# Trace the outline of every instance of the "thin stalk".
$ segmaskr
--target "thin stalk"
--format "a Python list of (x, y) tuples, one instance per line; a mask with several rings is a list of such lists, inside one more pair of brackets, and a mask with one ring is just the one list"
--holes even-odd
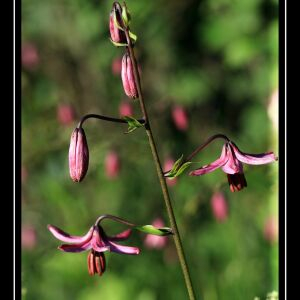
[[(110, 117), (97, 114), (87, 114), (82, 117), (77, 126), (77, 128), (81, 128), (83, 124), (86, 120), (90, 118), (94, 118), (106, 121), (118, 123), (123, 123), (127, 124), (128, 122), (126, 120), (118, 118)], [(146, 120), (142, 119), (137, 120), (142, 124), (144, 124)]]
[(126, 27), (125, 32), (128, 45), (128, 51), (131, 59), (135, 81), (138, 92), (138, 97), (140, 105), (145, 121), (145, 127), (149, 142), (153, 158), (155, 164), (165, 203), (167, 212), (174, 235), (173, 235), (178, 256), (184, 277), (190, 300), (194, 300), (196, 299), (195, 295), (188, 266), (184, 252), (177, 224), (168, 190), (164, 176), (161, 163), (159, 158), (157, 149), (150, 125), (149, 119), (143, 96), (140, 78), (138, 70), (137, 62), (135, 56), (133, 46), (130, 39), (129, 34), (129, 29)]

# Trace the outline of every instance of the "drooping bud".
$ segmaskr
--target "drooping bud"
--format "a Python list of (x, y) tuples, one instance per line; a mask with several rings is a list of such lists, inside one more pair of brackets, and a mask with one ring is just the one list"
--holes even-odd
[(106, 264), (105, 257), (103, 252), (97, 252), (93, 250), (91, 250), (91, 251), (89, 254), (87, 259), (88, 263), (88, 271), (91, 276), (98, 274), (100, 277), (103, 274), (106, 268)]
[(224, 193), (219, 192), (215, 192), (212, 197), (211, 200), (211, 205), (212, 211), (214, 216), (217, 221), (222, 222), (226, 220), (228, 215), (228, 208), (227, 203), (223, 194)]
[(105, 159), (105, 166), (106, 176), (111, 179), (115, 178), (118, 176), (120, 169), (120, 162), (118, 154), (114, 151), (110, 151), (107, 155)]
[(74, 182), (78, 182), (82, 181), (86, 174), (88, 169), (89, 161), (89, 153), (88, 146), (85, 134), (83, 128), (75, 128), (71, 136), (69, 151), (69, 169), (71, 178)]
[(119, 112), (120, 116), (124, 117), (125, 116), (132, 116), (133, 114), (133, 108), (131, 104), (132, 103), (126, 102), (128, 101), (125, 101), (121, 102), (121, 103), (119, 107)]
[(125, 53), (122, 60), (122, 70), (121, 74), (123, 86), (126, 95), (131, 98), (136, 98), (138, 97), (138, 93), (136, 85), (133, 71), (133, 67), (131, 59), (128, 53)]
[(172, 115), (173, 121), (178, 130), (184, 131), (187, 130), (188, 126), (188, 118), (187, 114), (185, 110), (182, 106), (176, 105), (172, 110)]
[(122, 18), (122, 9), (121, 5), (117, 2), (114, 2), (113, 5), (110, 15), (109, 24), (111, 39), (113, 42), (118, 43), (126, 43), (126, 36), (123, 30), (122, 30), (118, 27), (121, 27), (123, 23)]

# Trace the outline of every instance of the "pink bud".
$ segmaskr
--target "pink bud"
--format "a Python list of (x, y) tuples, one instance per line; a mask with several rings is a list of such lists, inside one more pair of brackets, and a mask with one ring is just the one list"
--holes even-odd
[(219, 192), (215, 192), (212, 197), (211, 200), (211, 206), (213, 213), (214, 216), (217, 221), (222, 222), (226, 220), (228, 215), (228, 210), (227, 203), (223, 194), (224, 193)]
[[(172, 158), (168, 158), (168, 160), (167, 158), (164, 164), (164, 172), (166, 172), (172, 169), (173, 166), (175, 162)], [(168, 178), (166, 178), (166, 182), (168, 186), (174, 186), (177, 182), (177, 178), (172, 179)]]
[(119, 111), (120, 116), (132, 116), (133, 114), (133, 108), (131, 104), (132, 103), (126, 102), (128, 101), (123, 101), (121, 104), (120, 102)]
[(122, 60), (119, 56), (118, 58), (115, 58), (112, 63), (112, 73), (117, 76), (118, 75), (122, 74), (121, 73), (122, 67)]
[(119, 24), (119, 26), (122, 26), (122, 19), (121, 15), (122, 13), (122, 9), (119, 3), (115, 2), (114, 1), (113, 5), (111, 13), (110, 12), (109, 26), (111, 38), (112, 41), (118, 43), (126, 43), (126, 36), (124, 32), (116, 26), (114, 18)]
[(73, 107), (69, 105), (65, 104), (62, 104), (57, 107), (57, 118), (60, 124), (64, 125), (68, 125), (72, 123), (74, 121), (75, 115)]
[[(144, 243), (147, 248), (161, 249), (165, 247), (167, 243), (168, 238), (165, 236), (159, 236), (148, 234), (147, 233), (146, 239), (145, 237)], [(156, 227), (164, 227), (164, 223), (162, 219), (161, 218), (157, 218), (153, 221), (152, 225)]]
[(32, 250), (36, 245), (36, 232), (33, 226), (29, 225), (23, 225), (22, 227), (21, 236), (21, 240), (22, 248), (29, 250)]
[(22, 45), (22, 66), (27, 69), (31, 71), (33, 71), (38, 66), (39, 62), (39, 56), (35, 45), (31, 43), (26, 43)]
[(110, 151), (107, 155), (105, 159), (105, 166), (106, 176), (111, 179), (115, 178), (118, 176), (120, 169), (120, 162), (118, 154), (114, 151)]
[(74, 182), (78, 182), (82, 181), (86, 174), (88, 169), (89, 161), (89, 151), (87, 142), (85, 134), (83, 128), (75, 128), (71, 136), (69, 151), (69, 169), (71, 178)]
[(122, 69), (121, 74), (123, 86), (125, 93), (128, 97), (132, 98), (136, 98), (138, 97), (138, 93), (137, 88), (135, 82), (134, 76), (132, 63), (129, 55), (127, 54), (129, 53), (125, 53), (122, 60)]
[(187, 130), (188, 126), (188, 118), (187, 114), (185, 110), (182, 106), (177, 105), (173, 107), (172, 112), (172, 117), (175, 124), (178, 130), (184, 131)]
[(273, 243), (277, 241), (278, 237), (278, 220), (273, 216), (271, 216), (267, 218), (267, 219), (264, 226), (264, 235), (265, 239), (271, 243)]

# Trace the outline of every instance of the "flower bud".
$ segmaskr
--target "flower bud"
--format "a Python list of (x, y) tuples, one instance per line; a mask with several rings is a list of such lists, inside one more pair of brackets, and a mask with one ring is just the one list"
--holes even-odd
[(123, 22), (122, 19), (122, 9), (119, 3), (115, 2), (114, 1), (113, 6), (110, 14), (109, 25), (110, 32), (111, 38), (111, 40), (116, 43), (126, 43), (126, 36), (124, 32), (119, 28), (117, 26), (116, 21), (120, 27), (121, 26)]
[(110, 151), (107, 155), (105, 159), (105, 166), (106, 176), (111, 179), (115, 178), (118, 176), (120, 169), (120, 162), (119, 157), (117, 153), (113, 151)]
[(125, 53), (122, 60), (122, 70), (121, 74), (123, 86), (125, 93), (128, 97), (132, 98), (136, 98), (138, 97), (138, 93), (136, 85), (133, 71), (133, 67), (131, 59), (127, 52)]
[[(167, 243), (168, 238), (165, 236), (160, 236), (149, 234), (148, 234), (145, 239), (144, 242), (145, 246), (150, 249), (150, 248), (155, 249), (161, 249), (165, 247)], [(164, 227), (164, 223), (162, 219), (161, 218), (157, 218), (153, 221), (152, 225), (155, 227)]]
[(187, 114), (185, 110), (182, 106), (178, 106), (177, 104), (172, 110), (172, 117), (175, 124), (177, 128), (178, 129), (182, 131), (183, 131), (187, 130), (188, 126), (188, 118)]
[(69, 169), (71, 178), (74, 182), (78, 182), (82, 181), (86, 174), (88, 169), (89, 159), (89, 153), (88, 146), (85, 134), (83, 128), (75, 128), (71, 136), (69, 151)]

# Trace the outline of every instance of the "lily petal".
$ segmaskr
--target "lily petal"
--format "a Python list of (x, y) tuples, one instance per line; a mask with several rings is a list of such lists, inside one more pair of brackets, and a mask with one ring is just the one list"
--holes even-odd
[(88, 242), (92, 238), (94, 227), (91, 227), (87, 234), (83, 236), (74, 236), (70, 235), (57, 227), (52, 225), (49, 225), (47, 226), (50, 232), (58, 239), (64, 242), (76, 244), (79, 244)]
[(76, 253), (86, 251), (92, 248), (92, 246), (90, 242), (86, 243), (78, 244), (63, 244), (57, 248), (65, 252), (71, 252)]
[(222, 151), (221, 156), (216, 160), (210, 164), (207, 165), (193, 171), (188, 174), (191, 176), (198, 176), (206, 174), (212, 172), (218, 168), (222, 167), (223, 166), (227, 163), (228, 159), (226, 145), (224, 145)]
[(114, 241), (122, 241), (128, 239), (132, 232), (131, 228), (126, 230), (118, 234), (111, 237), (106, 237), (109, 239), (107, 240)]
[(114, 243), (109, 241), (108, 243), (110, 246), (110, 251), (113, 252), (121, 254), (138, 255), (140, 253), (140, 249), (136, 247), (125, 246)]
[(231, 174), (242, 173), (243, 171), (242, 163), (235, 157), (235, 155), (234, 151), (229, 144), (226, 144), (227, 150), (228, 150), (227, 153), (228, 160), (225, 164), (225, 165), (221, 167), (224, 172), (228, 174)]
[(99, 245), (99, 243), (95, 240), (97, 239), (92, 239), (91, 242), (91, 249), (92, 247), (95, 251), (100, 252), (110, 251), (110, 246), (108, 245)]
[(279, 159), (273, 154), (275, 153), (271, 152), (270, 152), (258, 154), (251, 154), (245, 153), (239, 150), (239, 148), (232, 142), (231, 141), (231, 145), (238, 160), (244, 163), (252, 165), (256, 165), (267, 164), (275, 161)]

